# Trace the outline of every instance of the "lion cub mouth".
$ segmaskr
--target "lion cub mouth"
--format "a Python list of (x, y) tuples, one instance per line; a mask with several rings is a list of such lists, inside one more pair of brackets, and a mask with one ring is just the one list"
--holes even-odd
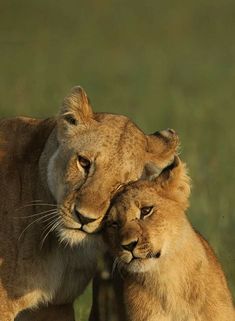
[(134, 254), (130, 252), (126, 253), (123, 253), (120, 257), (123, 262), (127, 264), (130, 264), (134, 262), (139, 262), (144, 261), (146, 262), (151, 259), (158, 259), (161, 255), (161, 251), (159, 251), (152, 253), (148, 253), (146, 256), (142, 257), (135, 256)]
[(153, 253), (146, 257), (149, 258), (159, 258), (161, 255), (161, 251), (160, 251)]

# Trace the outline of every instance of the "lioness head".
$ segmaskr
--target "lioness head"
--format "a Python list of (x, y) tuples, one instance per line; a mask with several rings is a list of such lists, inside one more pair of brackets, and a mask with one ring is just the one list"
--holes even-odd
[(116, 197), (108, 214), (105, 232), (105, 238), (110, 248), (112, 255), (116, 258), (116, 262), (122, 266), (130, 272), (144, 272), (156, 266), (157, 260), (163, 260), (175, 246), (180, 246), (181, 233), (186, 219), (184, 212), (188, 205), (188, 199), (190, 191), (189, 178), (186, 173), (185, 166), (176, 155), (173, 163), (165, 169), (155, 181), (139, 181), (126, 186), (121, 194)]
[(58, 227), (60, 237), (71, 244), (79, 242), (100, 229), (102, 220), (110, 204), (111, 200), (120, 187), (132, 181), (136, 181), (141, 177), (153, 179), (173, 160), (178, 143), (177, 135), (171, 130), (167, 130), (150, 135), (146, 135), (132, 122), (125, 116), (102, 113), (93, 113), (87, 95), (81, 87), (75, 87), (64, 100), (57, 122), (57, 138), (58, 144), (56, 150), (50, 158), (48, 168), (48, 183), (51, 191), (57, 203), (60, 220)]

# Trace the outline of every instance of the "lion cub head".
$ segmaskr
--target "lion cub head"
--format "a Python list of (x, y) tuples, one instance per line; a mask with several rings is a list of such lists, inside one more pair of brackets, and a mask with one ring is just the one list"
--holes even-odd
[(112, 254), (116, 259), (116, 263), (130, 272), (144, 272), (156, 267), (157, 261), (163, 260), (175, 246), (180, 246), (180, 234), (186, 220), (184, 212), (188, 206), (188, 199), (190, 192), (189, 178), (186, 173), (185, 166), (176, 155), (173, 163), (163, 170), (159, 177), (153, 181), (139, 181), (131, 184), (125, 187), (122, 193), (115, 198), (112, 206), (108, 214), (105, 232), (104, 236)]
[(59, 217), (57, 224), (57, 229), (61, 238), (71, 244), (75, 244), (99, 231), (103, 219), (113, 197), (120, 187), (132, 181), (136, 181), (142, 177), (148, 179), (155, 177), (170, 163), (171, 163), (178, 145), (178, 136), (171, 130), (167, 130), (150, 135), (146, 135), (131, 121), (125, 116), (102, 113), (93, 113), (92, 109), (86, 94), (81, 87), (75, 87), (64, 100), (62, 107), (57, 119), (57, 146), (50, 158), (47, 172), (49, 188), (58, 205)]

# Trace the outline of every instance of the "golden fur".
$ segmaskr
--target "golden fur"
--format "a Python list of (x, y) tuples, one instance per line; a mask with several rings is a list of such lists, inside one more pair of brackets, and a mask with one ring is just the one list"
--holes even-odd
[(185, 165), (176, 156), (174, 163), (166, 169), (162, 173), (154, 182), (141, 181), (131, 184), (116, 198), (108, 216), (105, 237), (110, 247), (110, 251), (115, 258), (114, 264), (122, 273), (124, 285), (123, 294), (128, 321), (235, 321), (233, 304), (223, 271), (207, 241), (193, 229), (185, 214), (187, 208), (190, 189), (189, 179), (186, 173)]
[[(0, 238), (0, 321), (12, 321), (21, 310), (49, 303), (55, 306), (51, 308), (53, 319), (62, 320), (62, 313), (59, 307), (57, 317), (55, 317), (56, 305), (68, 304), (72, 304), (75, 297), (82, 293), (96, 270), (96, 257), (104, 246), (99, 233), (104, 215), (110, 204), (110, 200), (122, 185), (138, 179), (142, 176), (151, 178), (159, 174), (164, 167), (172, 161), (177, 143), (177, 136), (169, 130), (153, 135), (146, 135), (133, 124), (127, 117), (102, 113), (93, 113), (85, 92), (79, 87), (75, 87), (65, 99), (58, 116), (52, 119), (42, 120), (27, 118), (4, 119), (0, 121), (0, 217), (1, 221)], [(32, 320), (40, 320), (40, 316), (32, 316)]]

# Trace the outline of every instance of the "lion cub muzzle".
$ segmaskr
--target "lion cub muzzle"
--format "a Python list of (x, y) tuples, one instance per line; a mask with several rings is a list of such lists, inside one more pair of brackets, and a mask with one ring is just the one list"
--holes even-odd
[[(123, 261), (128, 264), (129, 263), (135, 260), (145, 260), (155, 258), (159, 258), (161, 254), (161, 251), (153, 252), (151, 244), (142, 235), (143, 232), (139, 226), (138, 229), (140, 229), (140, 233), (133, 233), (133, 236), (132, 233), (131, 229), (128, 225), (123, 228), (123, 229), (121, 233), (121, 236), (119, 240), (119, 255), (122, 261)], [(138, 223), (134, 223), (132, 224), (136, 224)]]

